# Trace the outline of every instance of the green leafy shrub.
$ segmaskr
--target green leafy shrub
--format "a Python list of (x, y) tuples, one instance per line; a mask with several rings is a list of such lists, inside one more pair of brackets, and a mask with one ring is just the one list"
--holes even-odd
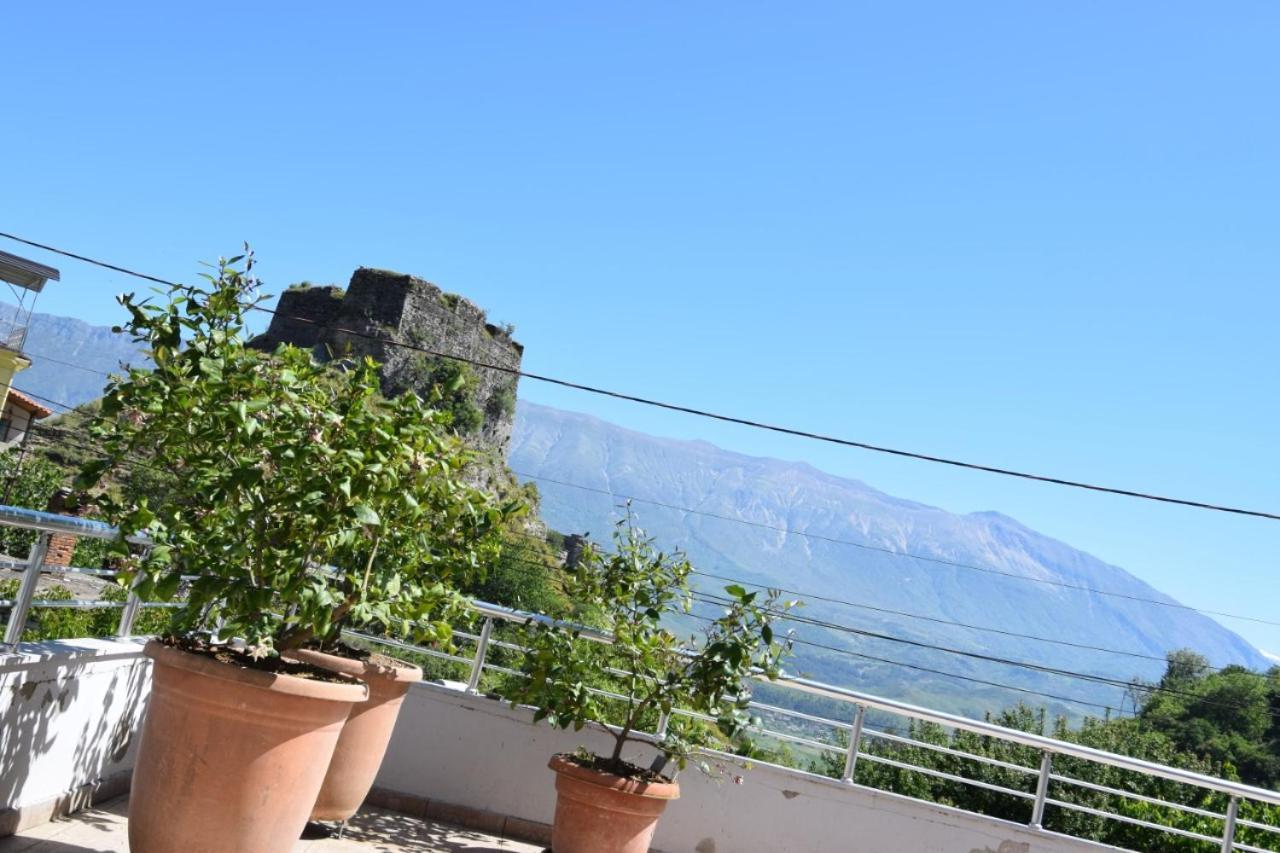
[[(594, 608), (613, 637), (612, 644), (602, 644), (572, 632), (533, 622), (523, 630), (523, 644), (530, 647), (521, 667), (526, 679), (515, 686), (514, 702), (536, 706), (535, 718), (561, 728), (611, 721), (618, 723), (612, 754), (604, 758), (603, 766), (618, 775), (634, 776), (638, 771), (620, 757), (627, 741), (649, 742), (636, 734), (641, 725), (679, 708), (715, 718), (715, 730), (675, 715), (656, 747), (682, 768), (701, 746), (739, 734), (749, 723), (750, 677), (754, 672), (776, 678), (790, 645), (774, 638), (772, 620), (795, 603), (780, 604), (775, 593), (763, 598), (736, 585), (725, 588), (731, 602), (691, 648), (663, 623), (668, 617), (691, 608), (689, 577), (693, 567), (682, 555), (661, 554), (627, 516), (615, 532), (616, 550), (610, 555), (588, 548), (568, 580), (567, 596), (580, 607)], [(624, 699), (613, 703), (590, 689), (601, 673), (613, 669), (623, 673), (615, 682)], [(703, 770), (711, 770), (704, 760), (697, 762)]]
[(410, 389), (425, 390), (435, 406), (448, 417), (448, 423), (456, 433), (463, 435), (475, 433), (484, 422), (484, 415), (474, 402), (478, 381), (473, 370), (465, 363), (450, 359), (432, 357), (419, 354), (412, 357), (404, 373), (403, 380)]
[[(10, 449), (0, 454), (0, 495), (6, 504), (38, 510), (45, 510), (50, 500), (67, 479), (67, 472), (56, 464), (30, 451), (24, 452), (20, 449)], [(36, 537), (35, 531), (0, 525), (0, 552), (21, 559), (27, 556)]]
[(299, 349), (285, 344), (269, 355), (245, 346), (245, 314), (259, 302), (250, 256), (222, 261), (205, 286), (173, 285), (162, 305), (127, 294), (119, 299), (131, 316), (123, 330), (144, 346), (154, 368), (136, 368), (110, 384), (92, 429), (106, 456), (83, 469), (79, 486), (94, 487), (115, 467), (146, 451), (155, 465), (177, 475), (163, 500), (108, 491), (97, 500), (104, 516), (125, 534), (147, 534), (156, 544), (142, 557), (116, 543), (115, 557), (123, 562), (125, 579), (141, 574), (137, 592), (145, 599), (167, 600), (183, 586), (182, 575), (198, 575), (174, 621), (181, 632), (212, 632), (243, 638), (257, 656), (287, 650), (315, 640), (333, 642), (344, 627), (368, 628), (419, 641), (449, 642), (450, 624), (464, 605), (455, 585), (475, 573), (498, 550), (497, 533), (505, 519), (521, 510), (514, 503), (500, 507), (459, 479), (468, 451), (447, 430), (448, 414), (407, 393), (390, 402), (380, 398), (376, 364), (367, 359), (344, 370), (329, 370)]

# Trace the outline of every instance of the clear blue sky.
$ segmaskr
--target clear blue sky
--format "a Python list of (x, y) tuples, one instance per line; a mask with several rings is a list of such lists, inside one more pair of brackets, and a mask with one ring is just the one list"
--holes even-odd
[[(20, 4), (6, 8), (0, 228), (174, 278), (249, 239), (275, 292), (296, 280), (344, 282), (360, 264), (410, 271), (464, 294), (518, 327), (529, 370), (925, 452), (1274, 511), (1280, 510), (1277, 388), (1280, 239), (1280, 6), (1269, 2), (902, 3), (886, 4), (245, 4), (215, 12), (166, 4)], [(842, 450), (523, 383), (521, 395), (659, 434), (702, 438), (744, 452), (796, 459), (955, 511), (997, 509), (1125, 567), (1188, 603), (1280, 619), (1280, 524), (1099, 496)], [(38, 307), (104, 324), (117, 317), (111, 295), (135, 282), (56, 258), (65, 275)], [(1280, 652), (1280, 629), (1225, 621), (1266, 650)]]

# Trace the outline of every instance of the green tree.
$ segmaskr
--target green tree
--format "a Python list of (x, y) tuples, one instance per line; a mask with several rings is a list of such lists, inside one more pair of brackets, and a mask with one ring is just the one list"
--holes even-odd
[(500, 508), (458, 476), (470, 457), (462, 444), (445, 429), (449, 416), (409, 392), (390, 402), (380, 398), (376, 364), (368, 359), (338, 371), (316, 363), (307, 352), (285, 344), (269, 355), (245, 346), (245, 315), (260, 301), (250, 255), (221, 262), (206, 286), (174, 285), (161, 305), (126, 294), (120, 300), (131, 316), (124, 330), (145, 347), (154, 368), (135, 368), (109, 385), (91, 431), (106, 455), (83, 470), (80, 487), (97, 486), (114, 468), (147, 452), (154, 464), (177, 475), (163, 501), (108, 490), (98, 498), (104, 516), (125, 535), (146, 534), (156, 543), (141, 557), (116, 542), (126, 579), (140, 573), (139, 596), (167, 600), (184, 585), (182, 575), (196, 575), (184, 606), (175, 610), (176, 631), (212, 631), (243, 638), (258, 656), (337, 638), (342, 627), (364, 627), (422, 641), (447, 643), (464, 601), (455, 589), (497, 551), (500, 526), (522, 508), (511, 503)]

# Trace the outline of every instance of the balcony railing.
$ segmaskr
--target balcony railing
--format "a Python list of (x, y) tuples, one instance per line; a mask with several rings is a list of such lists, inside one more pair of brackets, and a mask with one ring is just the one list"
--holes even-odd
[[(762, 719), (797, 721), (805, 730), (826, 729), (836, 739), (843, 736), (847, 744), (838, 744), (809, 735), (761, 724), (752, 727), (762, 736), (843, 757), (842, 782), (856, 785), (858, 767), (865, 761), (1017, 798), (1030, 804), (1030, 828), (1041, 829), (1049, 807), (1133, 825), (1155, 832), (1207, 842), (1224, 852), (1275, 853), (1280, 847), (1246, 844), (1236, 838), (1240, 826), (1274, 835), (1280, 846), (1280, 827), (1241, 817), (1240, 806), (1246, 802), (1280, 806), (1280, 792), (1264, 789), (852, 690), (796, 677), (785, 677), (773, 683), (783, 689), (843, 702), (850, 709), (846, 719), (832, 719), (762, 702), (751, 703)], [(131, 592), (125, 602), (35, 599), (40, 573), (51, 571), (113, 576), (112, 570), (43, 566), (50, 535), (57, 533), (96, 538), (114, 538), (117, 530), (103, 523), (0, 505), (0, 524), (39, 532), (26, 563), (13, 561), (0, 566), (22, 572), (17, 598), (0, 601), (0, 607), (10, 609), (4, 639), (8, 651), (15, 650), (32, 607), (120, 608), (117, 636), (130, 636), (140, 609), (176, 605), (141, 601)], [(467, 667), (467, 691), (477, 694), (486, 671), (521, 677), (520, 672), (488, 660), (494, 648), (520, 653), (524, 648), (493, 636), (496, 624), (535, 621), (578, 632), (585, 638), (608, 644), (612, 639), (608, 633), (489, 603), (472, 603), (482, 620), (479, 632), (454, 631), (455, 641), (472, 646), (472, 654), (464, 655), (363, 634), (352, 635), (362, 640), (429, 657), (454, 662)], [(1067, 758), (1148, 777), (1153, 777), (1221, 795), (1228, 804), (1222, 812), (1103, 785), (1055, 770), (1055, 759)], [(1001, 760), (900, 734), (893, 726), (872, 726), (867, 718), (869, 710), (899, 721), (933, 724), (1031, 750), (1040, 758), (1035, 766)], [(1187, 814), (1221, 825), (1221, 833), (1213, 835), (1051, 796), (1051, 785), (1066, 786)], [(1007, 771), (1026, 779), (1026, 788), (1011, 787), (877, 754), (873, 743), (915, 748)], [(649, 737), (660, 739), (669, 721), (665, 715)], [(672, 714), (711, 720), (692, 712), (676, 709)], [(618, 694), (596, 689), (596, 694), (623, 700)], [(782, 767), (783, 771), (806, 775), (805, 771)], [(718, 756), (731, 761), (736, 756), (718, 752)]]

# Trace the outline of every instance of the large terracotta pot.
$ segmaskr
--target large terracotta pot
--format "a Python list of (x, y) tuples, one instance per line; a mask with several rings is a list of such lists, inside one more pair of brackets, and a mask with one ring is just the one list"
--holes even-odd
[(640, 782), (579, 766), (566, 755), (552, 756), (549, 766), (556, 774), (557, 801), (550, 848), (557, 853), (647, 853), (659, 819), (668, 802), (679, 797), (679, 784), (674, 782)]
[(359, 678), (369, 686), (369, 701), (354, 707), (342, 730), (323, 784), (310, 816), (312, 821), (345, 821), (354, 815), (363, 803), (373, 785), (395, 726), (404, 697), (411, 684), (423, 680), (422, 669), (408, 664), (381, 666), (311, 650), (302, 649), (289, 652), (290, 656), (320, 667)]
[(128, 825), (131, 853), (288, 853), (304, 828), (343, 725), (353, 706), (367, 697), (367, 688), (358, 682), (336, 683), (246, 669), (178, 650), (152, 640), (143, 652), (153, 660), (152, 688), (133, 776)]

